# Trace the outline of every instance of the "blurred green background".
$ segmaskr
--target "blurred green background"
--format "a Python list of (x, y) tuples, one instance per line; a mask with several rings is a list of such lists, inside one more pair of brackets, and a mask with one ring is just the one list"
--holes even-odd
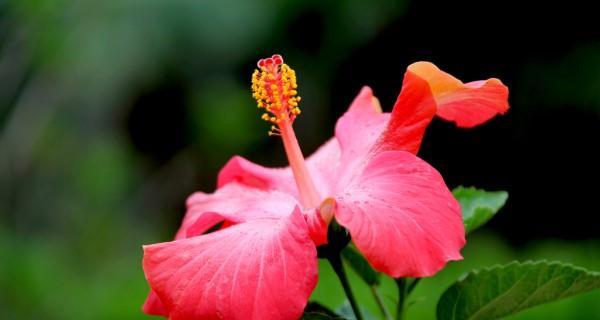
[[(510, 191), (509, 203), (493, 222), (469, 238), (464, 261), (453, 263), (434, 279), (425, 279), (416, 291), (408, 314), (411, 319), (433, 319), (435, 298), (458, 276), (469, 269), (519, 259), (558, 259), (600, 271), (600, 217), (597, 203), (600, 124), (600, 31), (589, 3), (574, 1), (551, 6), (505, 1), (493, 7), (474, 1), (438, 4), (430, 1), (345, 1), (59, 0), (0, 0), (0, 319), (147, 319), (139, 310), (148, 290), (141, 267), (141, 244), (170, 240), (183, 214), (185, 197), (195, 190), (213, 191), (218, 170), (234, 153), (264, 165), (285, 165), (285, 158), (279, 140), (267, 137), (268, 126), (261, 120), (249, 92), (249, 79), (258, 58), (280, 52), (298, 73), (303, 113), (296, 123), (297, 134), (307, 155), (332, 134), (335, 122), (362, 85), (371, 85), (388, 112), (400, 88), (405, 67), (416, 60), (429, 60), (466, 81), (498, 76), (511, 88), (511, 113), (475, 130), (465, 131), (436, 120), (428, 131), (421, 156), (441, 171), (451, 188), (460, 184)], [(514, 319), (600, 319), (600, 295), (596, 292), (525, 312)], [(343, 302), (341, 288), (325, 263), (313, 298), (337, 309)], [(352, 282), (372, 314), (378, 315), (368, 291), (359, 281)], [(383, 286), (388, 302), (395, 297), (391, 282)]]

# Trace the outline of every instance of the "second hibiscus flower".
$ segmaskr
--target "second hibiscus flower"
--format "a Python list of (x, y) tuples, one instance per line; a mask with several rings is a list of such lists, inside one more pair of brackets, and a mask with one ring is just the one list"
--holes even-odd
[(364, 87), (346, 112), (337, 122), (334, 136), (305, 161), (292, 128), (293, 121), (300, 113), (295, 73), (278, 54), (260, 61), (252, 79), (253, 96), (264, 113), (261, 117), (272, 124), (270, 134), (281, 136), (290, 165), (286, 168), (265, 168), (238, 157), (232, 158), (219, 173), (217, 190), (214, 194), (196, 193), (188, 199), (188, 211), (174, 241), (144, 246), (143, 268), (152, 291), (144, 307), (145, 312), (167, 316), (171, 319), (294, 319), (300, 316), (317, 281), (317, 247), (327, 241), (327, 228), (333, 219), (349, 230), (353, 242), (375, 269), (394, 277), (424, 277), (436, 274), (448, 261), (461, 259), (460, 250), (465, 245), (465, 234), (459, 205), (436, 170), (416, 156), (426, 128), (435, 115), (464, 127), (476, 126), (508, 110), (508, 89), (497, 79), (464, 83), (427, 62), (417, 62), (408, 67), (400, 94), (391, 113), (383, 113), (370, 88)]

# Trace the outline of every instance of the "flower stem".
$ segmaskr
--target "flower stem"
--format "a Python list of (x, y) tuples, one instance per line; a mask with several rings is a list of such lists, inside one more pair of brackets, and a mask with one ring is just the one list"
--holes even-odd
[(361, 320), (363, 319), (356, 301), (353, 294), (348, 280), (346, 274), (339, 252), (337, 253), (328, 255), (327, 258), (339, 279), (341, 283), (345, 293), (349, 301), (353, 311), (357, 320)]
[(392, 320), (392, 318), (383, 301), (376, 286), (370, 286), (371, 290), (375, 300), (385, 319), (388, 320)]
[(421, 278), (414, 278), (410, 284), (408, 286), (407, 290), (407, 294), (410, 294), (414, 289), (419, 282), (420, 282)]
[(398, 278), (400, 279), (396, 279), (396, 282), (398, 290), (398, 300), (397, 307), (396, 320), (402, 320), (404, 317), (404, 312), (405, 302), (407, 294), (407, 290), (406, 279), (402, 278)]

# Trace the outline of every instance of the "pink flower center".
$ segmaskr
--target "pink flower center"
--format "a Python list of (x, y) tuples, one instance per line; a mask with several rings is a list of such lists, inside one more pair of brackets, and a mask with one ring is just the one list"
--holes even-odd
[(257, 64), (260, 70), (255, 70), (252, 76), (252, 86), (253, 96), (256, 100), (258, 108), (266, 110), (261, 119), (273, 123), (268, 135), (277, 135), (281, 136), (289, 163), (293, 173), (300, 197), (300, 201), (304, 209), (310, 209), (318, 207), (321, 201), (314, 183), (311, 178), (292, 126), (295, 119), (301, 112), (297, 104), (301, 99), (297, 94), (296, 72), (283, 62), (283, 58), (279, 55), (274, 55), (269, 58), (259, 60)]

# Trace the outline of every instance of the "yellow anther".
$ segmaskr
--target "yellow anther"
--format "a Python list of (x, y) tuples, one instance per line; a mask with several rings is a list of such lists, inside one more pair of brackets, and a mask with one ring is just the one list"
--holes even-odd
[(296, 89), (298, 88), (295, 71), (288, 66), (279, 55), (274, 55), (273, 57), (265, 59), (261, 59), (258, 64), (260, 69), (254, 71), (251, 78), (252, 82), (251, 88), (253, 97), (257, 102), (257, 107), (265, 109), (266, 113), (262, 114), (261, 118), (274, 124), (277, 125), (283, 121), (294, 121), (295, 117), (301, 113), (297, 103), (301, 100)]

